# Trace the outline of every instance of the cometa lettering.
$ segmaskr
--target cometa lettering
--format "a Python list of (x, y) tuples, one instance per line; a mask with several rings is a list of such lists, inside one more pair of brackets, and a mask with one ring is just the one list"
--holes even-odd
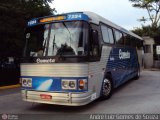
[(39, 58), (35, 61), (38, 63), (55, 63), (55, 59), (50, 59), (52, 58), (48, 59), (41, 59)]
[(120, 50), (119, 48), (119, 59), (129, 59), (130, 57), (130, 52), (126, 51), (128, 52), (122, 52), (121, 48)]

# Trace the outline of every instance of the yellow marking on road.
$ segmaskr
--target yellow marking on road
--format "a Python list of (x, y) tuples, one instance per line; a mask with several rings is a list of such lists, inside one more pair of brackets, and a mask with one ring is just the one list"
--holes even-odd
[(4, 89), (8, 89), (20, 87), (20, 84), (16, 84), (16, 85), (4, 86), (0, 87), (0, 90)]

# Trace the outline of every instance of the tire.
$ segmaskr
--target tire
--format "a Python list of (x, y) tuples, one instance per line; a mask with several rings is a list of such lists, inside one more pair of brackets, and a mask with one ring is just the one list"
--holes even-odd
[(102, 86), (101, 96), (100, 99), (104, 100), (109, 99), (112, 95), (113, 87), (112, 80), (110, 76), (108, 76), (104, 78)]
[(138, 80), (140, 76), (140, 68), (138, 66), (136, 77), (135, 75), (135, 80)]

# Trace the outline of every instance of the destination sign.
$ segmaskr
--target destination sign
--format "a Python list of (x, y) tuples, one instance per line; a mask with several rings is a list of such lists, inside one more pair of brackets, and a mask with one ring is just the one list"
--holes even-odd
[(36, 18), (29, 21), (28, 22), (28, 27), (35, 26), (35, 25), (47, 23), (52, 22), (63, 21), (67, 21), (80, 20), (89, 21), (89, 17), (86, 15), (82, 13), (70, 13), (66, 14), (54, 16), (50, 16), (41, 18)]

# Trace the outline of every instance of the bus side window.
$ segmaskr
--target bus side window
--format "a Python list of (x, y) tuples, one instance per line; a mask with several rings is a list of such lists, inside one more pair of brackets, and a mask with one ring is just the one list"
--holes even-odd
[(108, 28), (108, 33), (110, 41), (110, 44), (114, 44), (114, 41), (113, 32), (111, 28)]
[(135, 47), (136, 49), (136, 40), (132, 35), (131, 37), (131, 47)]
[(105, 43), (110, 44), (114, 44), (114, 40), (113, 33), (112, 29), (110, 27), (106, 27), (108, 26), (102, 24), (101, 27), (102, 34), (103, 40)]
[(125, 46), (127, 46), (127, 34), (123, 33), (124, 43)]
[(110, 43), (109, 35), (108, 31), (108, 27), (102, 24), (101, 27), (102, 34), (103, 40), (105, 43)]
[(123, 37), (122, 33), (116, 30), (114, 32), (115, 34), (116, 44), (121, 45), (125, 44), (124, 43)]
[(124, 34), (124, 42), (125, 46), (131, 46), (131, 39), (130, 35)]

